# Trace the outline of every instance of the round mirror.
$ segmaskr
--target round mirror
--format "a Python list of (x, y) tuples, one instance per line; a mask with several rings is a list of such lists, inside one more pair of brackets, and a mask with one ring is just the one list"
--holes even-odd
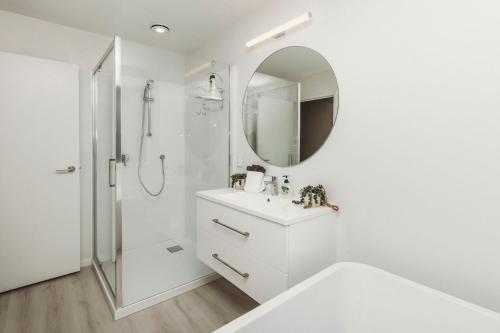
[(338, 89), (336, 77), (328, 61), (317, 52), (309, 48), (297, 46), (293, 46), (276, 51), (262, 62), (253, 75), (247, 87), (243, 103), (243, 127), (248, 143), (259, 157), (270, 164), (282, 167), (296, 165), (313, 155), (327, 139), (333, 127), (336, 118), (338, 105)]

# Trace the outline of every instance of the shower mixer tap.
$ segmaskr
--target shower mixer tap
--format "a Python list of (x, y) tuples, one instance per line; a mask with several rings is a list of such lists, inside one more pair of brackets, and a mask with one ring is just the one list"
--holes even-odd
[(123, 165), (123, 166), (127, 166), (128, 163), (130, 159), (130, 156), (127, 154), (122, 154), (121, 157), (121, 161)]

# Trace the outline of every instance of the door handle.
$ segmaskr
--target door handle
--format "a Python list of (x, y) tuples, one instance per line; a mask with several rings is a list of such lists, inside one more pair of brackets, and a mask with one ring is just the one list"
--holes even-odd
[[(116, 173), (116, 159), (112, 158), (110, 158), (108, 162), (108, 165), (109, 187), (115, 187), (116, 185), (115, 179)], [(114, 165), (114, 167), (111, 166)], [(113, 178), (113, 183), (112, 181)]]
[(57, 168), (56, 173), (73, 173), (76, 169), (76, 167), (74, 166), (69, 166), (65, 169), (58, 169)]

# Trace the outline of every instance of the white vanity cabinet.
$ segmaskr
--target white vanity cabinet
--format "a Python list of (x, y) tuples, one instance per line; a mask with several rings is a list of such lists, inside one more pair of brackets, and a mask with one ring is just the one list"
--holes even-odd
[(230, 189), (197, 192), (197, 255), (202, 261), (260, 303), (273, 297), (335, 262), (336, 256), (336, 222), (335, 215), (331, 209), (325, 207), (309, 209), (304, 209), (292, 204), (290, 200), (274, 197), (268, 197), (263, 194), (236, 192)]

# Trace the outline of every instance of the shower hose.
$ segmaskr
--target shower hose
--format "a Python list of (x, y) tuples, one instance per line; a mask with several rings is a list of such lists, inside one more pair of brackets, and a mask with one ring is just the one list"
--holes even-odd
[(145, 135), (145, 129), (146, 107), (146, 103), (150, 108), (150, 103), (143, 102), (143, 109), (142, 122), (141, 133), (140, 146), (138, 162), (138, 176), (140, 183), (145, 191), (150, 195), (154, 197), (158, 196), (163, 192), (165, 185), (165, 180), (166, 176), (165, 169), (165, 155), (160, 155), (162, 176), (162, 184), (160, 189), (156, 193), (148, 189), (143, 180), (141, 174), (142, 160), (143, 150)]

